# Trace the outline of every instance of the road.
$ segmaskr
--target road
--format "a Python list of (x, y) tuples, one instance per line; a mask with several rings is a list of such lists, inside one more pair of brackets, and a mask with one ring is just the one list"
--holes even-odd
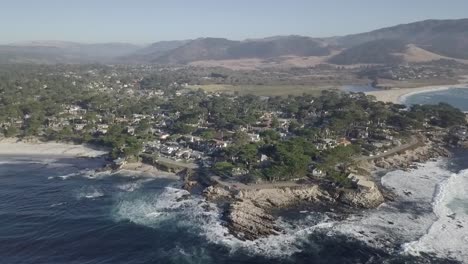
[[(307, 184), (289, 181), (287, 182), (279, 182), (269, 183), (251, 184), (247, 185), (236, 181), (227, 181), (223, 180), (218, 176), (211, 176), (210, 179), (220, 185), (228, 189), (241, 190), (253, 190), (266, 189), (285, 188), (302, 187)], [(407, 150), (413, 148), (418, 145), (423, 143), (421, 139), (417, 136), (411, 136), (410, 142), (396, 147), (389, 150), (385, 153), (370, 157), (371, 156), (361, 156), (353, 159), (358, 162), (363, 161), (367, 161), (375, 159), (382, 158), (394, 155), (399, 152)]]
[(213, 176), (212, 175), (211, 180), (216, 182), (218, 184), (228, 189), (243, 190), (251, 190), (268, 189), (283, 188), (304, 187), (305, 184), (300, 184), (296, 182), (290, 182), (292, 181), (285, 182), (263, 183), (255, 184), (251, 184), (247, 185), (236, 181), (226, 181), (222, 180), (219, 176)]
[(361, 156), (354, 159), (354, 160), (358, 162), (363, 161), (367, 161), (390, 156), (397, 154), (399, 152), (407, 150), (412, 148), (418, 145), (423, 143), (419, 137), (415, 136), (411, 136), (410, 142), (407, 143), (396, 147), (389, 150), (385, 153), (382, 153), (378, 155), (372, 156)]
[(162, 157), (158, 157), (158, 161), (175, 166), (184, 168), (193, 169), (197, 169), (198, 167), (199, 166), (195, 163), (189, 163), (178, 161), (173, 160), (168, 158)]

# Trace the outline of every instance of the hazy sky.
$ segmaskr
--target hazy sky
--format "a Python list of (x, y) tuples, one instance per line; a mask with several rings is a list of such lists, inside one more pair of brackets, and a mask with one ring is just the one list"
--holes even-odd
[(224, 37), (233, 39), (256, 38), (275, 35), (295, 34), (319, 37), (356, 33), (393, 25), (432, 18), (443, 19), (468, 17), (468, 0), (251, 0), (85, 0), (0, 0), (0, 42), (5, 43), (34, 40), (61, 40), (87, 42), (122, 42), (147, 43), (163, 40), (185, 39), (201, 37)]

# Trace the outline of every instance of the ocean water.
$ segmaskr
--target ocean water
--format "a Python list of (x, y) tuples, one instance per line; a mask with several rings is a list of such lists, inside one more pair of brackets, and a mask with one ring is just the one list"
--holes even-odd
[(447, 90), (433, 91), (421, 93), (414, 94), (408, 96), (403, 99), (403, 103), (407, 105), (422, 104), (437, 104), (443, 102), (450, 104), (453, 106), (458, 108), (463, 111), (468, 111), (468, 88), (458, 89), (460, 88), (452, 88)]
[[(125, 175), (102, 173), (95, 174), (92, 169), (99, 166), (101, 162), (88, 160), (0, 157), (0, 263), (177, 263), (455, 263), (463, 260), (466, 247), (458, 243), (466, 238), (463, 234), (466, 230), (466, 191), (461, 184), (466, 184), (466, 153), (462, 153), (454, 160), (429, 164), (409, 174), (392, 173), (381, 179), (388, 188), (406, 186), (405, 192), (412, 191), (411, 196), (401, 194), (404, 198), (370, 211), (355, 215), (344, 221), (337, 222), (325, 214), (307, 212), (293, 219), (279, 219), (280, 224), (285, 230), (284, 234), (255, 241), (240, 241), (228, 233), (221, 218), (219, 209), (196, 195), (187, 199), (188, 192), (180, 188), (180, 182), (163, 179), (146, 178), (130, 174)], [(408, 223), (421, 223), (422, 228), (412, 231)], [(442, 244), (434, 242), (442, 235), (449, 242)], [(412, 182), (417, 179), (421, 181), (415, 183), (424, 187), (420, 190)], [(449, 234), (441, 234), (450, 229)]]

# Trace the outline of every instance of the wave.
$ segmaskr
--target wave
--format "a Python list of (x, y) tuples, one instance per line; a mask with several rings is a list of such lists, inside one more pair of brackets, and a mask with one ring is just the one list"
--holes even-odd
[(426, 234), (414, 241), (406, 243), (402, 247), (403, 252), (412, 255), (419, 255), (422, 253), (432, 253), (438, 256), (455, 259), (462, 261), (468, 261), (468, 202), (468, 194), (465, 187), (468, 186), (468, 170), (464, 170), (453, 175), (444, 182), (440, 184), (440, 187), (434, 199), (434, 212), (437, 216), (437, 220), (431, 225)]
[(148, 182), (153, 181), (153, 179), (143, 179), (132, 182), (117, 185), (116, 187), (121, 190), (127, 192), (132, 192), (141, 188), (144, 184)]
[(136, 224), (160, 229), (176, 228), (183, 229), (195, 235), (202, 235), (208, 243), (225, 246), (233, 254), (240, 251), (248, 254), (275, 257), (287, 257), (302, 250), (302, 244), (307, 242), (310, 234), (317, 230), (330, 228), (331, 224), (326, 217), (318, 224), (311, 226), (311, 223), (317, 222), (316, 215), (312, 213), (308, 214), (299, 222), (291, 223), (283, 219), (279, 219), (279, 225), (286, 231), (282, 234), (259, 239), (255, 241), (242, 241), (230, 234), (221, 216), (222, 212), (216, 205), (208, 202), (199, 196), (193, 196), (188, 199), (190, 192), (177, 188), (175, 184), (165, 188), (160, 194), (144, 194), (137, 197), (125, 197), (116, 204), (114, 215), (115, 221), (129, 221)]
[(78, 192), (76, 196), (79, 199), (93, 199), (101, 197), (105, 196), (104, 195), (104, 193), (99, 189), (93, 186), (89, 186), (91, 187), (84, 187), (79, 191)]
[[(136, 224), (158, 229), (182, 229), (195, 235), (204, 237), (209, 244), (220, 245), (228, 249), (231, 254), (242, 252), (247, 254), (265, 256), (273, 258), (285, 258), (300, 252), (310, 243), (311, 235), (320, 233), (328, 236), (343, 235), (357, 239), (372, 248), (383, 249), (389, 253), (396, 254), (400, 253), (417, 255), (416, 250), (401, 252), (398, 247), (415, 240), (411, 247), (425, 253), (435, 252), (421, 246), (422, 241), (418, 241), (434, 228), (434, 222), (438, 222), (438, 216), (434, 212), (440, 201), (433, 197), (441, 197), (442, 192), (446, 194), (449, 187), (438, 188), (449, 179), (454, 181), (450, 172), (444, 168), (446, 159), (419, 165), (418, 169), (411, 171), (396, 171), (386, 174), (382, 179), (382, 183), (386, 188), (394, 190), (398, 197), (395, 201), (386, 203), (374, 210), (370, 210), (362, 214), (353, 216), (343, 221), (334, 221), (324, 215), (320, 216), (316, 213), (302, 212), (299, 220), (279, 219), (277, 224), (284, 230), (282, 234), (259, 239), (254, 241), (242, 241), (230, 234), (222, 218), (222, 211), (215, 205), (204, 200), (203, 197), (193, 196), (187, 199), (189, 192), (181, 189), (175, 184), (165, 188), (158, 193), (151, 193), (137, 192), (122, 196), (119, 202), (115, 204), (114, 217), (116, 221), (128, 221)], [(458, 234), (456, 245), (449, 245), (453, 242), (447, 242), (448, 249), (444, 252), (454, 251), (451, 255), (436, 251), (437, 255), (441, 257), (449, 257), (454, 255), (464, 257), (457, 247), (465, 246), (460, 244), (468, 238)], [(463, 193), (463, 187), (468, 185), (457, 183), (458, 193)], [(435, 239), (429, 243), (437, 243)]]
[[(442, 159), (435, 162), (430, 162), (419, 165), (418, 169), (407, 171), (393, 171), (385, 175), (381, 180), (383, 186), (393, 191), (397, 196), (395, 201), (386, 202), (378, 208), (336, 223), (332, 228), (331, 234), (342, 234), (359, 240), (372, 247), (382, 249), (391, 254), (399, 254), (416, 256), (427, 255), (434, 255), (441, 258), (464, 260), (468, 259), (467, 254), (468, 250), (467, 246), (468, 234), (464, 228), (468, 227), (467, 218), (462, 219), (457, 212), (455, 217), (452, 212), (447, 210), (447, 204), (456, 196), (460, 195), (468, 199), (467, 194), (464, 189), (468, 182), (460, 182), (459, 180), (467, 181), (467, 170), (455, 175), (445, 168), (447, 164), (447, 159)], [(451, 228), (458, 228), (458, 234), (451, 234)], [(452, 227), (448, 226), (447, 218), (451, 221)]]

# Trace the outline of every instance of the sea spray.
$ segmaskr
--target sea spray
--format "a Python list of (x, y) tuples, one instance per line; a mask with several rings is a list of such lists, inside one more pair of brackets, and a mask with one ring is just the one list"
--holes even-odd
[(468, 185), (468, 170), (463, 170), (458, 173), (454, 173), (444, 182), (440, 184), (439, 190), (436, 194), (434, 201), (434, 212), (437, 216), (437, 220), (431, 225), (426, 234), (414, 241), (404, 244), (402, 247), (404, 253), (415, 255), (419, 255), (422, 253), (433, 253), (440, 257), (451, 258), (461, 261), (468, 261), (468, 215), (465, 213), (468, 208), (464, 208), (467, 204), (459, 204), (461, 210), (457, 210), (457, 207), (451, 208), (458, 201), (468, 201), (468, 192), (465, 190)]

